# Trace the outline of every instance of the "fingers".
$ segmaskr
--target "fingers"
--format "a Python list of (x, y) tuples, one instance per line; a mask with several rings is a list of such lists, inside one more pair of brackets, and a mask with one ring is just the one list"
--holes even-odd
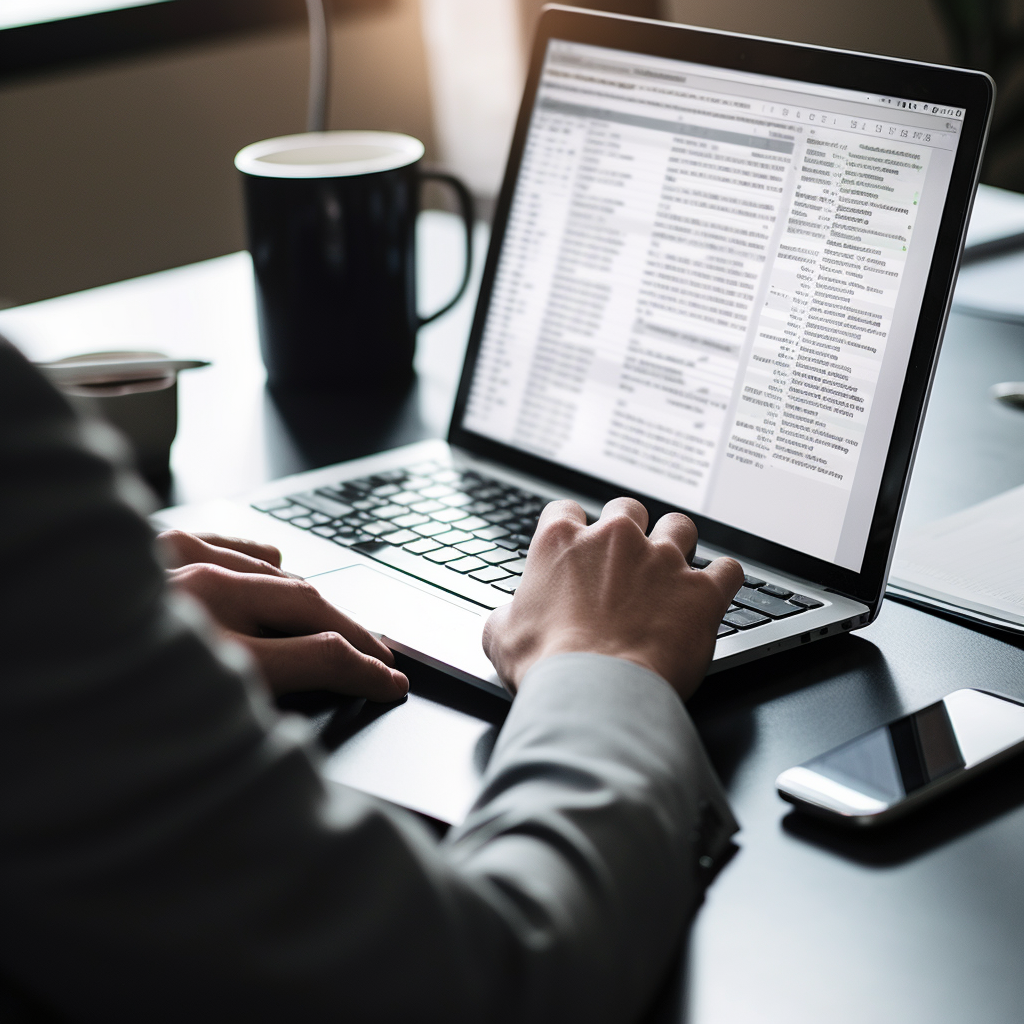
[(205, 542), (215, 547), (230, 549), (271, 564), (276, 568), (281, 568), (282, 558), (280, 550), (272, 545), (245, 539), (204, 533), (200, 533), (195, 535)]
[(581, 525), (586, 526), (586, 515), (583, 509), (577, 502), (569, 500), (557, 500), (551, 502), (544, 507), (539, 518), (537, 528), (538, 532), (553, 522), (562, 520)]
[(694, 523), (688, 517), (681, 513), (668, 513), (660, 518), (650, 533), (650, 541), (657, 543), (669, 543), (679, 548), (689, 562), (697, 542), (697, 529)]
[(732, 558), (722, 557), (711, 562), (702, 572), (704, 576), (713, 580), (722, 595), (726, 605), (731, 601), (743, 583), (744, 575), (741, 565)]
[(338, 633), (329, 631), (312, 635), (270, 639), (247, 637), (238, 638), (253, 653), (273, 691), (277, 694), (301, 690), (322, 689), (381, 702), (400, 700), (409, 690), (409, 681), (403, 673), (358, 650)]
[(649, 519), (647, 510), (639, 501), (626, 497), (618, 497), (605, 504), (600, 517), (601, 521), (620, 516), (630, 519), (638, 525), (642, 532), (646, 532)]
[(393, 654), (382, 642), (323, 598), (312, 585), (301, 580), (275, 575), (241, 573), (207, 564), (187, 566), (172, 574), (173, 584), (191, 593), (205, 603), (217, 620), (233, 631), (255, 636), (262, 627), (291, 636), (307, 636), (324, 632), (337, 632), (357, 649), (389, 665), (394, 665)]
[[(157, 541), (166, 567), (172, 569), (196, 563), (214, 564), (236, 572), (280, 576), (286, 575), (278, 567), (280, 560), (280, 552), (271, 546), (209, 535), (194, 535), (177, 529), (159, 534)], [(241, 546), (235, 549), (232, 544)]]

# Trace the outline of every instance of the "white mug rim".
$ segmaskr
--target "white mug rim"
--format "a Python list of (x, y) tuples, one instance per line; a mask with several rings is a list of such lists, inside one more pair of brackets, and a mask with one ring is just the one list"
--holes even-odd
[[(423, 157), (425, 150), (423, 143), (411, 136), (395, 132), (338, 130), (325, 132), (304, 133), (263, 140), (244, 147), (235, 157), (235, 166), (241, 173), (264, 178), (307, 179), (349, 177), (398, 169), (413, 164)], [(334, 163), (270, 163), (265, 158), (278, 154), (339, 144), (374, 146), (391, 149), (389, 153), (362, 160), (350, 160)]]

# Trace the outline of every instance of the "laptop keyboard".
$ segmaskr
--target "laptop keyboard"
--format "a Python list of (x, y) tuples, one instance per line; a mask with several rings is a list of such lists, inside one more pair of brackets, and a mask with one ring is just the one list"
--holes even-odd
[[(471, 470), (458, 470), (432, 462), (387, 471), (286, 497), (257, 502), (251, 507), (481, 605), (492, 609), (506, 602), (518, 586), (539, 514), (549, 499)], [(819, 607), (823, 603), (746, 574), (743, 585), (718, 628), (719, 638)], [(696, 556), (692, 565), (703, 569), (710, 561)]]

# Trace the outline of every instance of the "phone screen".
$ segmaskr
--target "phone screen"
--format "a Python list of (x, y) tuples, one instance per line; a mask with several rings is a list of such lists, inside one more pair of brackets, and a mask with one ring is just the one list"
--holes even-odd
[(779, 776), (779, 790), (845, 814), (879, 814), (929, 786), (977, 766), (1012, 747), (1024, 743), (1024, 705), (972, 689), (962, 689), (921, 710), (861, 736)]

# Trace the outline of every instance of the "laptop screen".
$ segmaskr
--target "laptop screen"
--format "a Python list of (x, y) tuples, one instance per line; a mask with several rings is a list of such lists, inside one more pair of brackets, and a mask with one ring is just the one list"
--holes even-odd
[(854, 571), (862, 564), (963, 122), (964, 110), (553, 39), (547, 49), (461, 426), (471, 432)]

